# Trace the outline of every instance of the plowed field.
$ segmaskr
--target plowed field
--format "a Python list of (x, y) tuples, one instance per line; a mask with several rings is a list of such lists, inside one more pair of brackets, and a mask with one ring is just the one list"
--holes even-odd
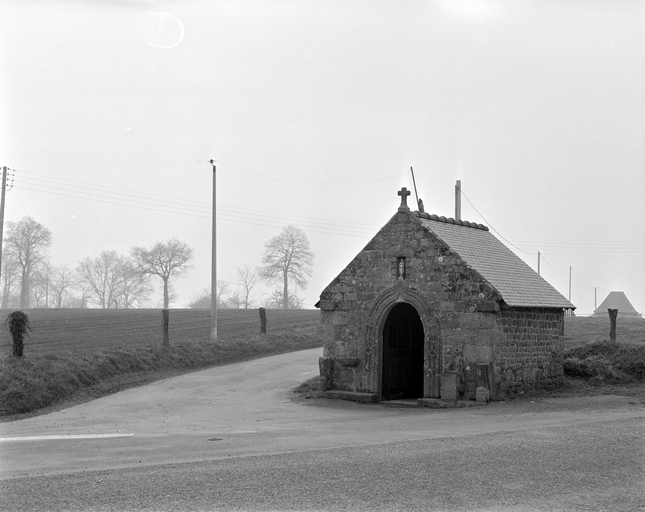
[[(32, 329), (25, 341), (25, 354), (80, 354), (100, 350), (160, 344), (162, 336), (162, 310), (152, 309), (113, 310), (83, 309), (36, 309), (27, 311)], [(186, 341), (208, 340), (210, 336), (211, 310), (187, 309), (171, 309), (170, 313), (169, 334), (171, 344)], [(259, 314), (257, 309), (223, 309), (218, 312), (218, 338), (224, 339), (259, 332)], [(296, 328), (319, 324), (320, 312), (316, 310), (267, 310), (267, 330)], [(3, 355), (11, 354), (11, 340), (7, 327), (0, 325), (0, 350)], [(10, 311), (0, 310), (2, 324)]]

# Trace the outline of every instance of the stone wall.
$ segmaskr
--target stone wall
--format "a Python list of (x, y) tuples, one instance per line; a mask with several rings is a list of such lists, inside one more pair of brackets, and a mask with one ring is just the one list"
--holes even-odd
[(499, 379), (499, 388), (502, 393), (514, 393), (539, 389), (546, 389), (562, 384), (564, 376), (563, 365), (564, 341), (564, 311), (549, 309), (514, 309), (501, 312), (497, 318), (497, 325), (503, 330), (504, 336), (498, 348), (499, 357), (495, 365), (495, 371)]

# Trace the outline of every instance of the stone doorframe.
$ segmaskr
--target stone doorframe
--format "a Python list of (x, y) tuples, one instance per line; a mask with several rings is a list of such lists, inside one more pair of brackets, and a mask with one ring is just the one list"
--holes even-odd
[(383, 329), (387, 318), (394, 305), (401, 303), (407, 303), (413, 306), (419, 315), (424, 329), (424, 385), (423, 398), (440, 398), (441, 363), (442, 346), (440, 326), (435, 314), (430, 308), (424, 297), (417, 291), (410, 288), (407, 283), (399, 282), (393, 287), (384, 291), (376, 298), (368, 312), (367, 319), (363, 330), (365, 347), (368, 355), (368, 368), (372, 369), (372, 381), (378, 397), (382, 400), (383, 342)]

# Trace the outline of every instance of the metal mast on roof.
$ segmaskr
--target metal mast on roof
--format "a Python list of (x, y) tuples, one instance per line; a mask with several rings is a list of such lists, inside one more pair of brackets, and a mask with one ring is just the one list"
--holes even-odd
[(410, 168), (412, 176), (413, 182), (417, 204), (418, 206), (419, 204), (419, 199), (418, 195), (417, 190), (414, 173), (412, 166)]

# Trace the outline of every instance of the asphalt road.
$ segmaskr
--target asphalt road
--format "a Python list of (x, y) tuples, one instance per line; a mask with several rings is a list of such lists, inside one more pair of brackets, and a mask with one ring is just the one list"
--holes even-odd
[(642, 400), (614, 396), (504, 402), (468, 409), (432, 410), (321, 400), (302, 402), (291, 400), (290, 389), (316, 373), (320, 348), (205, 370), (123, 392), (48, 415), (0, 425), (0, 509), (5, 510), (566, 510), (645, 510), (645, 417)]

